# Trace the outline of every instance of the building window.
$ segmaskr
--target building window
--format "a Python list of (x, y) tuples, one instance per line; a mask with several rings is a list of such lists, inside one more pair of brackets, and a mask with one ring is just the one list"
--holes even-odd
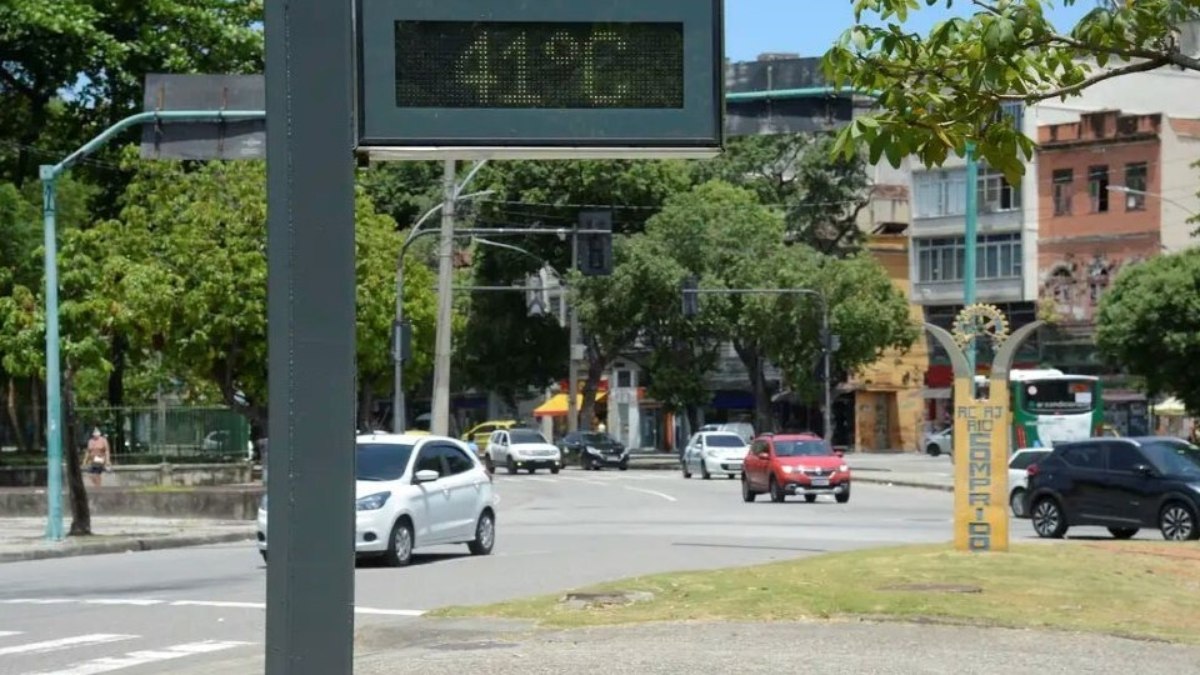
[(978, 204), (980, 213), (987, 213), (1015, 210), (1021, 208), (1021, 195), (1019, 186), (1010, 185), (1001, 172), (981, 167), (978, 177)]
[(1125, 185), (1129, 191), (1125, 193), (1126, 199), (1126, 211), (1141, 211), (1146, 209), (1147, 170), (1147, 164), (1143, 162), (1125, 165)]
[[(915, 245), (919, 282), (948, 282), (961, 281), (965, 274), (965, 239), (961, 237), (917, 238)], [(1019, 233), (983, 235), (978, 237), (976, 259), (977, 279), (993, 279), (1020, 278), (1022, 273), (1022, 252), (1021, 237)]]
[(1109, 179), (1107, 166), (1091, 166), (1089, 170), (1089, 192), (1091, 204), (1091, 212), (1096, 213), (1107, 213), (1109, 208)]
[(917, 218), (930, 218), (952, 216), (960, 216), (965, 214), (965, 199), (966, 177), (965, 169), (956, 171), (934, 171), (919, 173), (914, 176), (914, 186)]
[(1053, 171), (1053, 184), (1054, 216), (1063, 216), (1071, 214), (1071, 202), (1073, 194), (1073, 169), (1061, 169)]

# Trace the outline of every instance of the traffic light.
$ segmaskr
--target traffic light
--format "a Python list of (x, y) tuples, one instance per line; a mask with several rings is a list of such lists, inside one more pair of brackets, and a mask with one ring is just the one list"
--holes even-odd
[(683, 280), (682, 299), (682, 310), (684, 317), (691, 318), (697, 316), (699, 312), (698, 295), (697, 291), (699, 287), (698, 279), (694, 276), (688, 276)]
[(411, 358), (412, 330), (412, 324), (406, 320), (399, 322), (393, 322), (393, 359), (402, 363), (406, 362)]
[(603, 230), (603, 233), (587, 233), (577, 235), (577, 269), (585, 276), (607, 276), (613, 273), (612, 223), (612, 211), (584, 211), (579, 213), (579, 230)]

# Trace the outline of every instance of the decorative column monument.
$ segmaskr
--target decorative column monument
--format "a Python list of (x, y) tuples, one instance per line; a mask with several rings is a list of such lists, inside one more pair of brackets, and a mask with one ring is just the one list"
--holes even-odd
[[(956, 318), (952, 332), (928, 323), (924, 326), (949, 354), (954, 373), (952, 442), (955, 472), (954, 495), (954, 540), (956, 550), (973, 552), (1007, 551), (1009, 546), (1008, 463), (1010, 452), (1011, 413), (1008, 379), (1017, 347), (1044, 323), (1036, 320), (1009, 335), (1007, 318), (996, 306), (974, 303), (965, 307)], [(990, 340), (995, 349), (987, 397), (977, 398), (973, 373), (965, 350), (980, 338)]]

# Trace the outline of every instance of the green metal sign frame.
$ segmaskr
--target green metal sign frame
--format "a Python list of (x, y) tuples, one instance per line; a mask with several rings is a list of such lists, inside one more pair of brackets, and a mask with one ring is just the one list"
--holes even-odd
[[(724, 138), (723, 0), (608, 0), (604, 3), (535, 0), (356, 0), (357, 101), (356, 134), (358, 152), (374, 159), (498, 158), (503, 159), (688, 157), (711, 157), (721, 150)], [(678, 105), (653, 107), (587, 106), (549, 108), (529, 106), (473, 107), (450, 101), (440, 107), (413, 107), (398, 101), (398, 24), (408, 22), (451, 22), (451, 26), (478, 27), (488, 22), (513, 27), (561, 23), (565, 28), (595, 23), (598, 30), (622, 30), (629, 26), (677, 25), (682, 31), (681, 97)], [(512, 84), (501, 78), (495, 85), (503, 88)], [(462, 75), (448, 72), (446, 78)]]

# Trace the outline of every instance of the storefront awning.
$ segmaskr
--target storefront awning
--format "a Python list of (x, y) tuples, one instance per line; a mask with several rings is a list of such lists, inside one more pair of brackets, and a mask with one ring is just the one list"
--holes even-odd
[(1152, 410), (1153, 414), (1160, 416), (1180, 417), (1186, 415), (1186, 407), (1180, 400), (1174, 397), (1170, 397), (1163, 401), (1152, 406)]
[[(565, 417), (568, 413), (569, 402), (567, 394), (560, 393), (555, 395), (543, 404), (533, 411), (534, 417)], [(582, 409), (583, 397), (579, 393), (576, 398), (577, 404), (577, 410)], [(596, 396), (597, 403), (602, 402), (606, 395), (602, 392), (598, 392)]]

